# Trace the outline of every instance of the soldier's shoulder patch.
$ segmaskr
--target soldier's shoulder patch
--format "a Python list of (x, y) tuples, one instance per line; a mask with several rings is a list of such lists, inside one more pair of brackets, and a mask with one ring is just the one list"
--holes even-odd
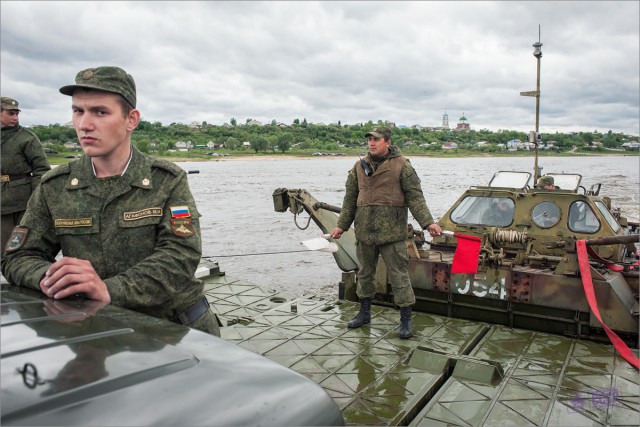
[(13, 252), (21, 248), (24, 244), (28, 235), (29, 231), (27, 227), (16, 226), (14, 227), (10, 236), (5, 246), (5, 251), (8, 253)]
[(154, 159), (152, 164), (152, 168), (157, 168), (165, 170), (171, 173), (176, 176), (178, 176), (182, 173), (187, 173), (180, 167), (172, 162), (160, 159)]
[(69, 163), (65, 163), (54, 168), (44, 174), (41, 178), (41, 183), (44, 182), (48, 181), (56, 177), (69, 174), (70, 172), (70, 167)]
[(172, 230), (174, 235), (185, 238), (195, 235), (195, 230), (191, 218), (187, 217), (182, 218), (171, 218)]

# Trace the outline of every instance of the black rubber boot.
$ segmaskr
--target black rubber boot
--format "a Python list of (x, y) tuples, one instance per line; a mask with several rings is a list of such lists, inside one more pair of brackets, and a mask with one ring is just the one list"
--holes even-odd
[(409, 306), (400, 308), (400, 323), (399, 336), (403, 339), (407, 339), (413, 336), (412, 327), (412, 320), (411, 316), (412, 312), (412, 308)]
[(360, 301), (360, 310), (358, 314), (348, 323), (348, 328), (359, 328), (365, 324), (369, 324), (371, 316), (371, 310), (372, 298), (361, 298)]

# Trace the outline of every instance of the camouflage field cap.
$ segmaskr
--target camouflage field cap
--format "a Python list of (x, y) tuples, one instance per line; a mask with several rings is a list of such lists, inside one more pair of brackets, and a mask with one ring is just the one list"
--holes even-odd
[(133, 77), (122, 69), (114, 66), (101, 66), (96, 68), (91, 68), (80, 71), (76, 76), (75, 80), (76, 84), (64, 86), (58, 90), (63, 94), (72, 96), (75, 89), (80, 88), (92, 89), (116, 93), (122, 95), (135, 109), (136, 105), (136, 86)]
[(383, 137), (387, 140), (391, 138), (391, 129), (385, 126), (378, 126), (373, 128), (373, 130), (365, 134), (365, 137), (374, 136), (372, 137), (378, 138)]
[(554, 178), (550, 176), (543, 176), (539, 178), (535, 187), (542, 188), (548, 185), (554, 185)]
[(1, 97), (1, 106), (2, 110), (13, 110), (22, 111), (18, 108), (19, 104), (17, 100), (7, 97)]

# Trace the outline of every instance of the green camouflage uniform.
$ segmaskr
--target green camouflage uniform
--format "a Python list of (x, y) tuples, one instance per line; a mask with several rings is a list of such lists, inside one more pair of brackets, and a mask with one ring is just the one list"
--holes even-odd
[(3, 179), (1, 186), (1, 199), (0, 206), (2, 218), (1, 246), (2, 250), (12, 230), (18, 222), (26, 209), (27, 203), (33, 191), (40, 182), (40, 177), (51, 169), (40, 141), (34, 133), (19, 125), (11, 127), (4, 127), (1, 131), (1, 172)]
[[(400, 182), (406, 206), (393, 206), (375, 205), (357, 206), (359, 189), (357, 169), (362, 167), (359, 160), (349, 172), (346, 183), (346, 190), (337, 227), (347, 231), (353, 222), (357, 244), (357, 255), (362, 266), (358, 273), (357, 295), (361, 298), (372, 298), (375, 294), (375, 279), (378, 256), (382, 256), (388, 271), (395, 302), (400, 308), (414, 305), (415, 299), (408, 273), (408, 257), (406, 241), (407, 237), (408, 209), (423, 229), (434, 222), (422, 192), (420, 180), (410, 162), (406, 158), (400, 176)], [(380, 165), (392, 158), (402, 158), (397, 147), (391, 146), (388, 155), (378, 161), (368, 154), (365, 159), (374, 173)]]
[[(60, 250), (63, 255), (88, 260), (107, 286), (113, 304), (179, 323), (177, 316), (203, 298), (203, 283), (193, 277), (201, 257), (201, 243), (198, 212), (188, 185), (186, 172), (173, 163), (154, 159), (144, 155), (132, 146), (133, 154), (125, 175), (105, 178), (96, 178), (92, 169), (91, 159), (87, 156), (56, 168), (43, 177), (30, 202), (20, 225), (28, 230), (25, 238), (14, 234), (7, 245), (7, 252), (2, 261), (2, 272), (11, 283), (38, 289), (40, 281)], [(189, 326), (219, 335), (218, 323), (210, 309)], [(187, 207), (190, 217), (178, 215), (179, 207)], [(14, 235), (17, 243), (11, 248)]]

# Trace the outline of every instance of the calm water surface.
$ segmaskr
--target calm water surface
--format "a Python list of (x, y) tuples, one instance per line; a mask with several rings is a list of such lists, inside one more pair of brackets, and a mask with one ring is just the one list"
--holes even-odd
[[(341, 207), (347, 173), (357, 159), (353, 157), (332, 158), (236, 160), (177, 163), (186, 170), (199, 170), (199, 174), (189, 174), (189, 182), (200, 212), (203, 238), (203, 254), (214, 257), (228, 275), (280, 290), (295, 296), (313, 293), (329, 296), (337, 296), (337, 286), (341, 273), (330, 253), (314, 251), (294, 252), (306, 249), (300, 242), (322, 235), (320, 229), (312, 222), (306, 230), (300, 230), (294, 223), (292, 214), (274, 212), (271, 194), (278, 188), (305, 189), (318, 200)], [(433, 158), (415, 157), (411, 161), (420, 176), (427, 203), (435, 219), (439, 219), (470, 185), (486, 185), (497, 170), (533, 172), (533, 158)], [(623, 215), (637, 222), (639, 217), (639, 176), (640, 158), (631, 156), (585, 157), (544, 157), (538, 161), (544, 173), (578, 173), (582, 175), (582, 185), (588, 189), (595, 183), (603, 183), (601, 194), (611, 197), (613, 206), (622, 208)], [(308, 216), (304, 212), (298, 219), (298, 224), (304, 225)], [(417, 226), (417, 222), (410, 217), (410, 221)]]

